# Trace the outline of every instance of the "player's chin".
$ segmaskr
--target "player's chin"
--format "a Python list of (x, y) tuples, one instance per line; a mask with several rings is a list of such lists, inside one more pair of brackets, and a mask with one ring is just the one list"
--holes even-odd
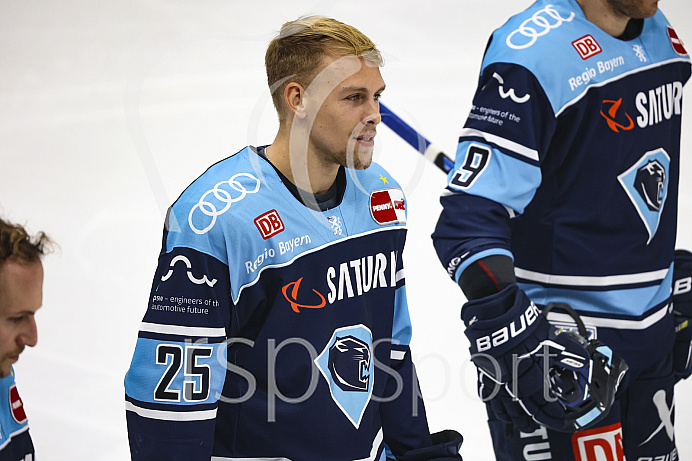
[(371, 149), (369, 152), (361, 152), (356, 156), (356, 160), (352, 168), (357, 169), (365, 169), (369, 167), (372, 163), (373, 159), (373, 153)]
[(342, 165), (351, 169), (366, 169), (372, 164), (374, 149), (372, 146), (357, 146), (348, 146), (352, 147), (347, 150), (344, 161)]

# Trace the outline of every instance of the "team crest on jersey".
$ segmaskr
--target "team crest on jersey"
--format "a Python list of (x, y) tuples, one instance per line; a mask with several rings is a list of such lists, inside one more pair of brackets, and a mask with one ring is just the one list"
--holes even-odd
[(315, 363), (327, 382), (333, 400), (354, 426), (358, 428), (363, 415), (372, 395), (374, 372), (374, 363), (372, 359), (372, 332), (365, 326), (360, 324), (337, 329), (319, 356), (315, 359)]
[(384, 189), (371, 192), (369, 201), (370, 205), (370, 211), (373, 218), (378, 224), (383, 225), (406, 222), (406, 205), (403, 191), (400, 189)]
[(657, 230), (667, 195), (669, 181), (668, 174), (670, 163), (670, 158), (662, 148), (649, 152), (642, 156), (636, 164), (622, 174), (618, 178), (647, 229), (649, 236), (647, 243), (651, 241)]

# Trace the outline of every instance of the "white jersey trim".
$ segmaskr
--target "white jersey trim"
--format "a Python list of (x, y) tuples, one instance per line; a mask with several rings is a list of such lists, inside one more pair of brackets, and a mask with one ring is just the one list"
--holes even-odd
[(586, 95), (589, 89), (605, 86), (613, 82), (631, 75), (649, 70), (654, 68), (663, 66), (677, 62), (689, 62), (689, 58), (674, 58), (669, 60), (659, 62), (623, 73), (601, 82), (587, 85), (580, 94), (570, 101), (564, 104), (560, 110), (556, 113), (555, 117), (558, 118), (563, 111), (575, 104)]
[(255, 278), (240, 286), (237, 296), (233, 299), (233, 293), (231, 293), (233, 303), (236, 304), (245, 289), (252, 286), (260, 280), (260, 277), (263, 271), (272, 268), (279, 268), (291, 265), (298, 259), (305, 256), (322, 250), (330, 246), (342, 243), (345, 241), (381, 232), (400, 231), (407, 228), (402, 225), (398, 226), (389, 226), (381, 228), (372, 229), (364, 232), (348, 236), (335, 241), (331, 241), (319, 246), (296, 255), (288, 261), (269, 265), (263, 267), (257, 271)]
[[(592, 317), (579, 315), (587, 328), (590, 327), (633, 330), (643, 330), (650, 327), (665, 317), (668, 311), (671, 309), (672, 305), (668, 304), (645, 318), (640, 320), (631, 320), (608, 318)], [(558, 321), (573, 324), (574, 320), (570, 315), (552, 312), (550, 312), (547, 317), (549, 321)]]
[(377, 453), (379, 448), (383, 441), (383, 431), (381, 427), (374, 439), (370, 454), (368, 457), (360, 459), (353, 461), (375, 461), (377, 457)]
[(140, 331), (163, 334), (192, 337), (226, 337), (226, 333), (224, 328), (216, 328), (192, 327), (177, 325), (157, 324), (145, 322), (141, 322)]
[(573, 286), (581, 286), (604, 287), (620, 285), (625, 285), (641, 283), (658, 282), (664, 279), (668, 273), (670, 269), (663, 269), (655, 271), (633, 274), (627, 274), (607, 276), (573, 276), (546, 274), (527, 270), (519, 268), (515, 268), (515, 275), (520, 278), (534, 282), (554, 285)]
[(461, 131), (460, 137), (479, 137), (483, 138), (488, 142), (510, 150), (523, 156), (535, 161), (539, 161), (539, 156), (538, 151), (501, 137), (482, 131), (468, 128), (466, 128)]
[(137, 406), (126, 400), (126, 410), (133, 412), (143, 417), (151, 419), (174, 421), (194, 421), (215, 419), (217, 410), (217, 409), (196, 411), (182, 412), (147, 409)]

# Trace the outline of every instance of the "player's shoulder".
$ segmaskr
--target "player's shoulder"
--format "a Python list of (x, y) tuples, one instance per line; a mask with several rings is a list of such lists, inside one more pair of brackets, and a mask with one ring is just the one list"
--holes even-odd
[[(212, 165), (186, 188), (170, 208), (167, 219), (166, 251), (175, 246), (190, 247), (213, 255), (223, 248), (231, 230), (236, 229), (248, 219), (243, 219), (248, 207), (248, 197), (253, 196), (252, 204), (256, 207), (258, 201), (271, 201), (271, 191), (267, 184), (267, 176), (277, 176), (272, 167), (258, 155), (255, 147), (247, 146), (236, 153)], [(234, 226), (225, 226), (220, 223), (232, 222)]]
[(174, 207), (190, 201), (197, 202), (205, 194), (217, 197), (226, 197), (228, 188), (240, 192), (244, 191), (248, 192), (257, 188), (262, 175), (260, 159), (254, 147), (247, 146), (234, 154), (219, 161), (209, 167), (188, 186), (174, 203)]
[(368, 192), (375, 190), (386, 188), (395, 188), (402, 189), (398, 182), (383, 166), (378, 163), (373, 161), (368, 168), (360, 170), (347, 170), (347, 174), (352, 176)]
[(593, 85), (603, 85), (627, 75), (648, 70), (663, 62), (684, 59), (683, 54), (676, 53), (674, 45), (677, 36), (660, 10), (652, 17), (644, 20), (642, 32), (635, 40), (628, 41), (612, 37), (588, 20), (576, 0), (538, 0), (527, 9), (513, 16), (502, 26), (494, 32), (483, 61), (483, 71), (502, 67), (501, 79), (511, 72), (527, 73), (533, 76), (547, 96), (556, 112), (577, 99)]

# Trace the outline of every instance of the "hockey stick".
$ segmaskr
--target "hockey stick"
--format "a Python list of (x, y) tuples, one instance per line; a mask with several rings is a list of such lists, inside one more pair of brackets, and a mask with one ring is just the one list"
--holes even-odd
[(447, 173), (454, 168), (454, 161), (422, 135), (407, 123), (395, 114), (385, 105), (380, 100), (380, 113), (382, 118), (382, 122), (420, 153), (444, 172)]

